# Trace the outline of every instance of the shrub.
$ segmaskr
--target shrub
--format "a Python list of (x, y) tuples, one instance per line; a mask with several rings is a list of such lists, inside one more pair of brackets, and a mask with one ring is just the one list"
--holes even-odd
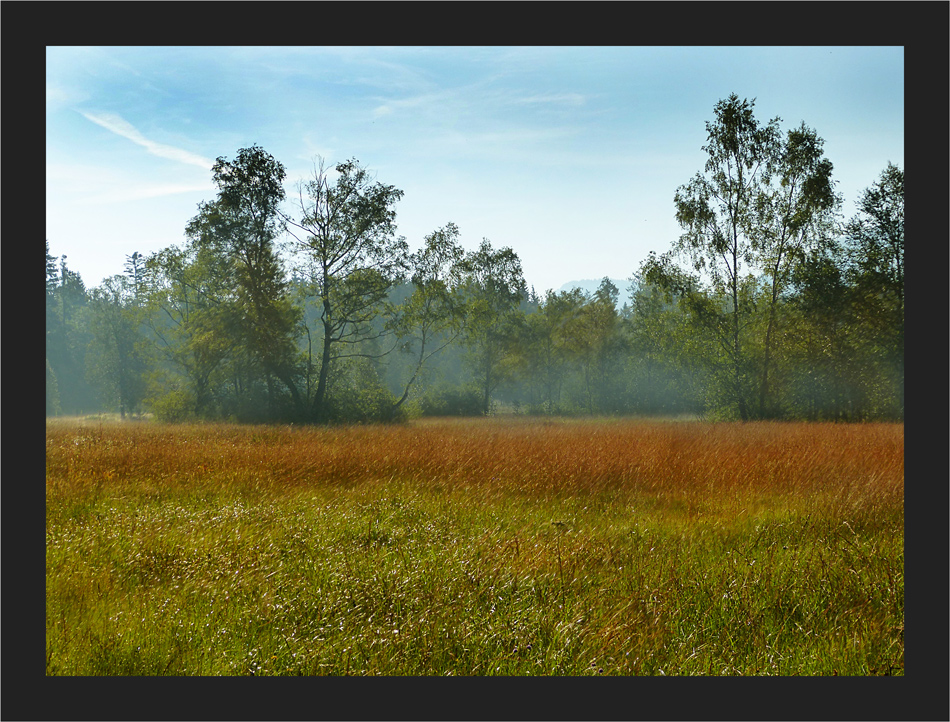
[(421, 412), (423, 416), (481, 416), (483, 411), (483, 398), (480, 390), (472, 386), (458, 387), (441, 386), (430, 390), (420, 399)]
[(184, 388), (179, 387), (168, 390), (157, 396), (152, 397), (146, 400), (146, 405), (152, 412), (158, 421), (170, 423), (178, 423), (194, 419), (195, 399), (194, 394)]
[(362, 423), (400, 421), (406, 419), (405, 412), (395, 406), (396, 398), (381, 382), (375, 368), (366, 359), (358, 359), (349, 363), (341, 379), (330, 391), (327, 400), (328, 420), (345, 423)]

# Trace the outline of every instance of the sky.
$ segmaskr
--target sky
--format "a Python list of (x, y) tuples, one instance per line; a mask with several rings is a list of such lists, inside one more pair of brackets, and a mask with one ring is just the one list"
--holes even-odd
[(755, 115), (762, 123), (779, 116), (783, 133), (805, 122), (823, 139), (848, 219), (861, 192), (877, 180), (889, 161), (904, 168), (904, 48), (896, 47), (125, 47), (46, 47), (46, 235), (52, 256), (63, 256), (90, 289), (118, 272), (134, 251), (145, 255), (185, 242), (184, 229), (201, 202), (215, 199), (211, 168), (216, 158), (234, 159), (241, 148), (258, 144), (286, 167), (287, 212), (293, 217), (297, 183), (312, 177), (316, 157), (331, 165), (353, 158), (374, 172), (378, 181), (405, 191), (396, 207), (398, 231), (415, 251), (426, 235), (452, 222), (459, 227), (461, 244), (473, 251), (486, 237), (494, 248), (510, 247), (519, 255), (527, 284), (539, 293), (579, 279), (630, 278), (650, 252), (665, 253), (682, 232), (675, 219), (674, 193), (705, 165), (706, 122), (714, 120), (714, 105), (732, 94), (755, 101)]

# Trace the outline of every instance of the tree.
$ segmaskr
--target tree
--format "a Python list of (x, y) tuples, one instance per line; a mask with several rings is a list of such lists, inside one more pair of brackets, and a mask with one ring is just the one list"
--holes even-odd
[(46, 415), (57, 415), (61, 409), (59, 391), (55, 373), (49, 360), (51, 348), (51, 344), (55, 342), (55, 332), (57, 320), (56, 305), (56, 293), (59, 282), (59, 276), (55, 257), (50, 254), (49, 243), (47, 238), (46, 243), (46, 339), (45, 355), (46, 375)]
[(574, 349), (574, 327), (587, 300), (579, 287), (559, 292), (548, 290), (535, 312), (526, 315), (522, 324), (517, 328), (516, 348), (519, 376), (528, 381), (531, 405), (545, 412), (553, 413), (562, 407), (562, 390), (565, 379), (572, 367), (576, 357)]
[(60, 409), (63, 413), (72, 414), (91, 411), (98, 407), (95, 393), (86, 380), (85, 365), (85, 353), (89, 338), (86, 320), (87, 291), (80, 275), (67, 267), (67, 256), (61, 256), (58, 273), (47, 251), (47, 357), (59, 396)]
[(791, 281), (794, 290), (789, 303), (789, 326), (794, 342), (792, 348), (793, 373), (788, 402), (793, 415), (810, 419), (849, 420), (865, 416), (867, 410), (866, 387), (873, 372), (856, 332), (854, 291), (847, 282), (845, 260), (837, 242), (808, 250), (792, 270)]
[(303, 406), (294, 379), (296, 371), (296, 332), (299, 316), (290, 299), (289, 286), (273, 243), (285, 227), (279, 207), (285, 196), (282, 183), (286, 175), (283, 165), (257, 145), (239, 150), (233, 162), (219, 157), (213, 167), (214, 181), (219, 190), (217, 200), (200, 206), (199, 213), (189, 224), (188, 234), (221, 250), (233, 260), (232, 272), (240, 311), (240, 331), (242, 341), (250, 359), (259, 365), (267, 387), (271, 414), (276, 413), (276, 392), (272, 379), (278, 379), (289, 392), (297, 409)]
[[(183, 249), (169, 247), (148, 257), (145, 262), (149, 280), (148, 304), (150, 309), (148, 320), (155, 341), (167, 361), (189, 381), (185, 397), (176, 401), (176, 415), (211, 417), (217, 413), (216, 401), (220, 396), (219, 390), (229, 377), (234, 380), (235, 392), (240, 386), (236, 367), (226, 368), (240, 342), (238, 327), (240, 314), (232, 281), (234, 260), (194, 235)], [(158, 391), (152, 405), (163, 406), (162, 395), (163, 391)]]
[(611, 381), (617, 374), (616, 364), (619, 360), (620, 340), (620, 319), (617, 309), (619, 294), (617, 287), (605, 276), (596, 291), (587, 298), (570, 325), (570, 346), (584, 373), (584, 388), (588, 413), (598, 411), (618, 411), (617, 395), (610, 393)]
[(512, 248), (493, 249), (488, 239), (483, 239), (478, 249), (466, 255), (461, 265), (463, 276), (462, 291), (466, 309), (465, 341), (475, 354), (475, 369), (483, 395), (483, 413), (490, 413), (491, 394), (502, 379), (501, 364), (506, 356), (512, 323), (526, 290), (520, 260)]
[(136, 301), (140, 301), (145, 289), (145, 257), (137, 251), (126, 257), (126, 261), (124, 266), (126, 275), (130, 281)]
[(903, 418), (904, 398), (904, 172), (895, 165), (889, 163), (876, 183), (862, 192), (858, 205), (858, 214), (846, 225), (845, 236), (847, 250), (851, 263), (850, 278), (861, 298), (861, 321), (880, 345), (882, 356), (894, 366), (896, 375), (896, 391), (899, 414)]
[(61, 412), (61, 408), (59, 392), (55, 374), (47, 357), (45, 364), (46, 370), (46, 416), (53, 416), (57, 415)]
[(46, 286), (47, 302), (51, 304), (54, 293), (59, 282), (59, 276), (55, 257), (50, 254), (49, 243), (48, 238), (46, 241)]
[(789, 131), (775, 161), (775, 177), (777, 184), (762, 184), (755, 199), (755, 213), (751, 233), (754, 254), (757, 265), (769, 277), (769, 291), (767, 299), (768, 317), (765, 334), (759, 391), (758, 415), (769, 415), (770, 373), (780, 293), (788, 286), (791, 271), (809, 249), (831, 235), (834, 222), (834, 210), (840, 206), (841, 199), (835, 192), (831, 177), (833, 165), (822, 153), (823, 140), (803, 123), (797, 128)]
[(753, 115), (755, 101), (741, 100), (733, 93), (728, 99), (719, 101), (715, 107), (716, 121), (706, 123), (709, 142), (702, 148), (708, 155), (704, 174), (699, 174), (675, 192), (676, 218), (685, 231), (674, 246), (678, 253), (690, 257), (696, 270), (709, 275), (715, 287), (724, 291), (731, 301), (731, 345), (729, 352), (732, 375), (732, 398), (741, 419), (750, 418), (750, 408), (747, 393), (747, 363), (743, 353), (741, 333), (747, 309), (741, 304), (745, 277), (744, 267), (752, 262), (754, 250), (752, 232), (760, 186), (767, 181), (776, 162), (779, 143), (778, 117), (762, 126)]
[(404, 339), (403, 350), (414, 354), (414, 362), (402, 395), (396, 402), (396, 407), (405, 402), (422, 369), (429, 360), (458, 338), (461, 332), (463, 317), (463, 307), (457, 290), (460, 273), (459, 267), (464, 257), (464, 250), (458, 241), (459, 229), (452, 222), (426, 236), (423, 248), (409, 257), (413, 291), (399, 309), (392, 325), (400, 339)]
[(650, 411), (688, 410), (720, 413), (723, 405), (734, 406), (734, 374), (728, 362), (733, 346), (732, 330), (726, 297), (705, 287), (698, 275), (684, 271), (675, 264), (668, 253), (658, 257), (651, 252), (637, 274), (637, 290), (633, 297), (631, 324), (632, 343), (645, 361), (645, 388), (638, 396)]
[(372, 323), (386, 303), (389, 290), (404, 276), (408, 247), (403, 237), (395, 238), (395, 205), (404, 193), (390, 185), (375, 182), (369, 171), (353, 159), (336, 165), (336, 179), (332, 184), (323, 159), (315, 163), (312, 179), (298, 186), (300, 221), (287, 220), (298, 252), (304, 259), (297, 269), (319, 306), (322, 347), (317, 386), (309, 407), (310, 415), (317, 420), (328, 420), (327, 393), (332, 364), (340, 359), (379, 354), (365, 348), (366, 344), (390, 332)]
[(92, 340), (89, 346), (87, 372), (106, 400), (117, 403), (121, 418), (125, 418), (127, 413), (138, 413), (145, 393), (145, 377), (147, 362), (144, 340), (141, 334), (142, 314), (137, 300), (134, 282), (125, 276), (120, 275), (105, 279), (101, 285), (91, 291), (89, 305)]

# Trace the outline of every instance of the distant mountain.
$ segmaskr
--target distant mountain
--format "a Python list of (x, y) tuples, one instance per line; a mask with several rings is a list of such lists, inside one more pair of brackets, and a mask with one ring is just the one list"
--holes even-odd
[[(589, 294), (593, 294), (600, 285), (602, 278), (597, 279), (589, 279), (570, 281), (562, 285), (557, 292), (568, 291), (574, 288), (579, 288)], [(626, 303), (630, 303), (630, 298), (628, 288), (631, 284), (631, 281), (623, 279), (610, 278), (610, 281), (617, 287), (619, 294), (618, 307), (622, 307)]]

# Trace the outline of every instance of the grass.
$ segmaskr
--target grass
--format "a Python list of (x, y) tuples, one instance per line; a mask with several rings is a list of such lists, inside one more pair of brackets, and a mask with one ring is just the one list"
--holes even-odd
[(513, 419), (424, 420), (403, 426), (316, 428), (47, 421), (46, 670), (51, 675), (900, 675), (904, 674), (903, 426), (769, 423), (728, 424)]

